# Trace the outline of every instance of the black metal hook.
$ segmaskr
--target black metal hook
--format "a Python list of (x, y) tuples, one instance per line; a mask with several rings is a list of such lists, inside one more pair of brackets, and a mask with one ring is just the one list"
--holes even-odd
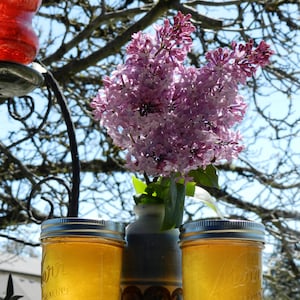
[(72, 187), (71, 194), (69, 200), (68, 213), (68, 217), (77, 217), (79, 208), (79, 199), (80, 177), (80, 163), (76, 138), (74, 125), (71, 119), (71, 115), (69, 110), (67, 104), (66, 100), (58, 84), (58, 83), (54, 77), (51, 72), (47, 71), (47, 72), (43, 73), (45, 79), (45, 83), (50, 87), (54, 94), (61, 108), (62, 114), (66, 124), (67, 128), (68, 135), (70, 143), (70, 147), (72, 160)]

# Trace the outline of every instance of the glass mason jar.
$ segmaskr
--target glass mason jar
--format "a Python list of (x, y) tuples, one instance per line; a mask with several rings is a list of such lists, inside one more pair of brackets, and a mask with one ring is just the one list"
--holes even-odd
[(41, 0), (0, 0), (0, 61), (13, 62), (23, 64), (29, 64), (35, 59), (39, 46), (38, 38), (32, 27), (32, 20), (36, 12), (41, 4)]
[(182, 251), (183, 275), (183, 291), (185, 300), (262, 300), (262, 252), (264, 240), (264, 227), (262, 224), (243, 220), (201, 220), (182, 225), (180, 229), (180, 239)]
[(94, 220), (75, 218), (61, 218), (57, 219), (49, 219), (42, 223), (41, 228), (42, 256), (42, 300), (72, 300), (76, 299), (95, 300), (119, 300), (120, 296), (120, 277), (122, 265), (122, 254), (124, 243), (124, 228), (121, 224), (109, 221)]

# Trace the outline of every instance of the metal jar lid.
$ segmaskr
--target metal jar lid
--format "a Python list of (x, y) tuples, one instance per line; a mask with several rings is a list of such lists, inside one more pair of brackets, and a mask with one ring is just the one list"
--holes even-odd
[(242, 220), (220, 219), (205, 219), (203, 220), (195, 221), (182, 225), (180, 229), (180, 242), (190, 241), (198, 239), (228, 239), (249, 240), (253, 241), (264, 242), (264, 225), (252, 221)]
[(51, 237), (68, 236), (81, 236), (100, 237), (120, 242), (124, 242), (125, 229), (123, 224), (111, 221), (77, 218), (58, 218), (54, 219), (49, 219), (45, 221), (41, 224), (41, 240), (47, 238)]

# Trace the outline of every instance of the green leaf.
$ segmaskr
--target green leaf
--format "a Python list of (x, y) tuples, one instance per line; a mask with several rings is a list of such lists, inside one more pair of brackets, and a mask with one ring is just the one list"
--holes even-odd
[(160, 204), (164, 203), (162, 196), (163, 196), (163, 189), (166, 187), (162, 186), (162, 185), (160, 181), (154, 182), (147, 184), (139, 180), (140, 179), (133, 178), (134, 184), (135, 184), (135, 188), (137, 193), (139, 192), (139, 194), (134, 196), (135, 203), (138, 204), (142, 203), (143, 204)]
[(169, 187), (165, 190), (165, 194), (163, 198), (165, 206), (165, 214), (162, 226), (162, 230), (165, 230), (180, 226), (182, 224), (183, 212), (184, 203), (185, 197), (185, 185), (181, 183), (176, 182), (175, 177), (171, 175)]
[(188, 182), (186, 183), (185, 192), (186, 196), (194, 196), (196, 184), (195, 182)]
[(157, 198), (146, 194), (142, 194), (137, 196), (135, 195), (133, 196), (134, 198), (135, 203), (138, 204), (157, 204), (158, 202)]
[(147, 188), (147, 184), (144, 182), (140, 180), (134, 176), (132, 176), (132, 180), (134, 188), (137, 194), (142, 194), (144, 193), (146, 188)]
[(192, 177), (196, 184), (202, 186), (217, 188), (219, 188), (218, 180), (217, 169), (212, 165), (208, 165), (204, 170), (200, 168), (196, 170), (193, 170), (189, 172), (189, 176)]

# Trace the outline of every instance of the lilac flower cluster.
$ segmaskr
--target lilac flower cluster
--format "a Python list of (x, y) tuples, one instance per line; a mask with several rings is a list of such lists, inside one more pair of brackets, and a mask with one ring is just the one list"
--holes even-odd
[(230, 160), (238, 155), (243, 148), (239, 143), (241, 139), (239, 132), (235, 132), (232, 127), (243, 119), (247, 107), (238, 93), (238, 85), (254, 74), (259, 67), (268, 64), (272, 51), (269, 46), (263, 40), (255, 49), (252, 41), (242, 45), (232, 44), (232, 49), (220, 48), (206, 54), (207, 64), (200, 68), (183, 65), (192, 44), (191, 35), (195, 29), (190, 20), (191, 16), (179, 12), (174, 18), (173, 25), (167, 19), (162, 26), (155, 26), (156, 35), (152, 35), (140, 32), (134, 34), (127, 50), (127, 56), (125, 64), (119, 66), (110, 76), (103, 79), (104, 86), (91, 103), (95, 116), (107, 130), (116, 145), (127, 150), (127, 167), (133, 171), (145, 172), (149, 175), (160, 176), (168, 176), (173, 172), (180, 172), (183, 176), (193, 169), (204, 168), (210, 164), (217, 164), (224, 160)]

